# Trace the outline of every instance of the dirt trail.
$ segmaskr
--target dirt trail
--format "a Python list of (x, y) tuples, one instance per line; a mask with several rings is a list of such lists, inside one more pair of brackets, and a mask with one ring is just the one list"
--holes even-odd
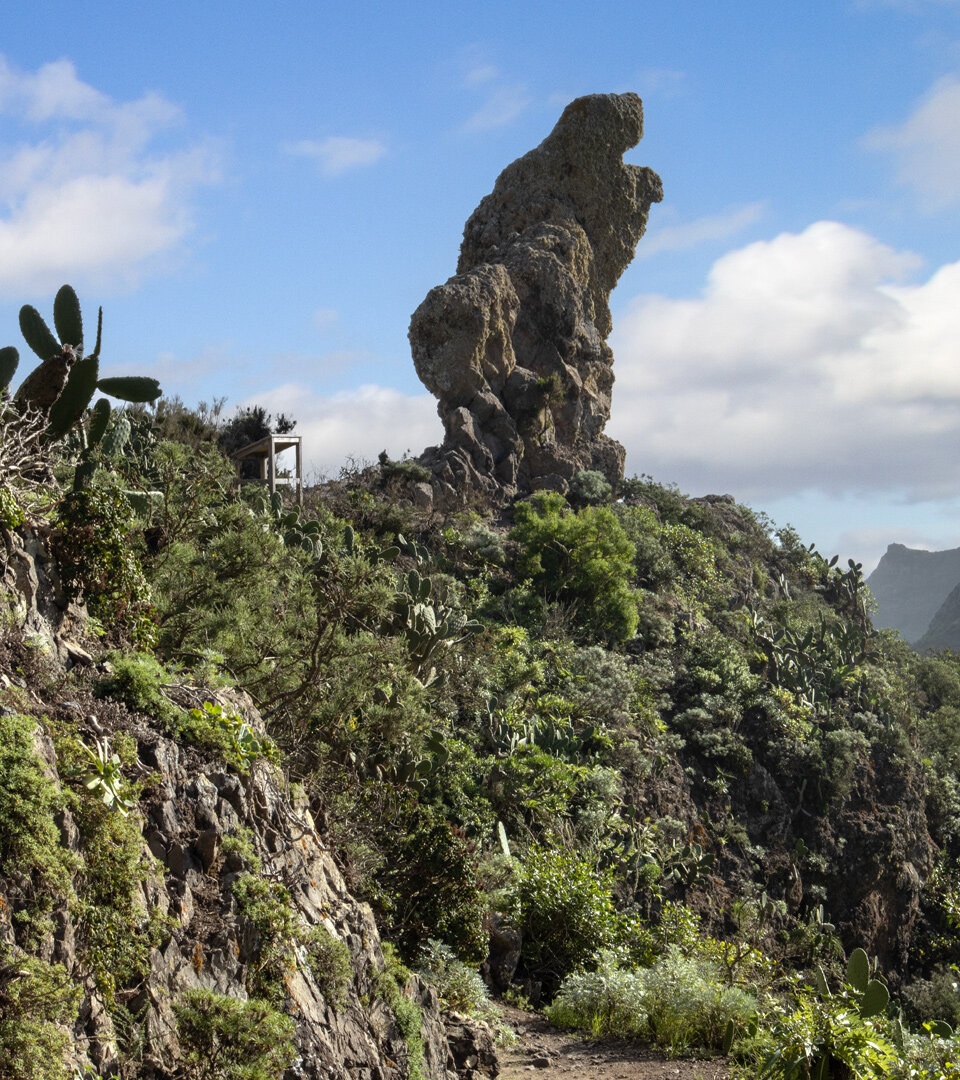
[(585, 1037), (555, 1029), (539, 1015), (503, 1006), (505, 1019), (520, 1036), (516, 1044), (500, 1051), (501, 1072), (498, 1080), (569, 1080), (582, 1077), (586, 1080), (729, 1080), (730, 1075), (722, 1058), (712, 1060), (690, 1059), (667, 1059), (660, 1052), (637, 1043), (617, 1039)]

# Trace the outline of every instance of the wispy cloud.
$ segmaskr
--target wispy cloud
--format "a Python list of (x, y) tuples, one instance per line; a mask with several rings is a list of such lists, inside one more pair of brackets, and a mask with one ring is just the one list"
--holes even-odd
[(894, 160), (897, 182), (915, 191), (927, 209), (935, 210), (960, 203), (960, 79), (951, 74), (935, 83), (903, 123), (876, 129), (861, 140), (866, 149), (890, 154)]
[(682, 91), (686, 83), (686, 74), (683, 70), (663, 68), (650, 68), (642, 71), (639, 75), (637, 81), (638, 92), (642, 98), (649, 93), (655, 93), (665, 97), (673, 97)]
[(9, 139), (0, 141), (0, 292), (13, 295), (54, 288), (65, 279), (134, 280), (158, 257), (172, 252), (184, 242), (192, 228), (191, 202), (199, 187), (219, 180), (218, 154), (208, 143), (161, 152), (151, 149), (155, 139), (183, 120), (179, 110), (157, 94), (119, 103), (79, 78), (74, 63), (62, 59), (31, 72), (19, 72), (0, 56), (0, 113)]
[(530, 104), (532, 99), (525, 83), (504, 76), (503, 72), (493, 63), (489, 62), (478, 47), (471, 47), (455, 61), (455, 69), (460, 88), (467, 91), (476, 103), (472, 112), (461, 126), (461, 132), (470, 134), (488, 131), (507, 126), (517, 119)]
[(532, 101), (525, 85), (521, 84), (499, 85), (490, 91), (485, 100), (471, 115), (462, 127), (464, 131), (470, 133), (486, 131), (507, 126), (520, 116)]
[(373, 138), (361, 138), (349, 136), (330, 136), (322, 140), (302, 140), (285, 146), (285, 150), (291, 155), (305, 157), (314, 161), (322, 175), (333, 178), (352, 170), (371, 166), (387, 154), (387, 146), (382, 140)]
[(664, 252), (688, 250), (710, 242), (729, 239), (762, 219), (766, 205), (760, 201), (740, 207), (734, 207), (717, 214), (704, 216), (685, 223), (663, 226), (652, 229), (646, 234), (638, 248), (636, 258), (643, 259)]
[(499, 75), (499, 70), (493, 65), (488, 63), (478, 62), (471, 65), (468, 69), (464, 77), (464, 85), (468, 87), (478, 86), (496, 79)]
[(903, 282), (920, 264), (912, 253), (893, 250), (867, 234), (838, 222), (820, 221), (798, 234), (788, 233), (732, 251), (716, 261), (700, 296), (675, 299), (650, 294), (637, 297), (617, 322), (612, 341), (616, 358), (611, 433), (628, 447), (628, 467), (678, 481), (691, 491), (732, 491), (748, 501), (762, 501), (812, 489), (836, 496), (858, 492), (893, 493), (911, 502), (960, 496), (960, 473), (950, 450), (960, 439), (960, 262), (947, 264), (919, 283)]

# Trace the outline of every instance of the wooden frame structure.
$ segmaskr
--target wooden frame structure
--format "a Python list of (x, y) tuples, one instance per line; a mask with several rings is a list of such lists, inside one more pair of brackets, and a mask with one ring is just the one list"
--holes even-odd
[[(275, 492), (278, 485), (295, 487), (298, 503), (303, 504), (302, 457), (302, 436), (271, 434), (237, 451), (231, 457), (237, 463), (243, 460), (254, 459), (259, 461), (260, 480), (267, 483), (271, 494)], [(296, 449), (294, 474), (288, 477), (277, 475), (276, 462), (277, 455), (288, 449)]]

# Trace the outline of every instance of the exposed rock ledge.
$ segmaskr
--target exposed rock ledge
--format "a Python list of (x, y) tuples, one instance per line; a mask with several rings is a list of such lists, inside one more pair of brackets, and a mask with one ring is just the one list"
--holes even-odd
[(563, 489), (578, 470), (600, 470), (611, 482), (623, 476), (624, 447), (602, 433), (610, 413), (613, 355), (606, 341), (611, 329), (609, 294), (630, 262), (645, 229), (650, 205), (662, 199), (661, 179), (650, 169), (623, 163), (623, 152), (636, 145), (643, 133), (643, 106), (636, 93), (585, 96), (572, 102), (543, 143), (507, 167), (466, 223), (456, 276), (431, 291), (412, 317), (410, 338), (417, 374), (438, 399), (445, 435), (443, 446), (427, 449), (419, 460), (431, 470), (434, 499), (441, 505), (456, 505), (471, 489), (496, 500), (543, 487)]
[[(295, 919), (308, 927), (323, 927), (349, 949), (351, 977), (340, 1002), (329, 1001), (307, 964), (298, 963), (286, 973), (286, 1011), (295, 1018), (298, 1057), (284, 1080), (401, 1080), (410, 1074), (408, 1048), (393, 1011), (378, 989), (385, 963), (372, 910), (351, 896), (330, 852), (322, 845), (307, 805), (285, 790), (277, 770), (261, 760), (248, 775), (165, 736), (147, 716), (125, 714), (119, 706), (97, 710), (99, 718), (77, 701), (60, 702), (55, 691), (50, 699), (32, 698), (45, 713), (66, 709), (87, 741), (122, 730), (136, 738), (139, 759), (152, 777), (136, 810), (143, 835), (143, 855), (152, 868), (139, 887), (141, 910), (168, 917), (170, 930), (167, 943), (151, 952), (149, 972), (138, 986), (123, 991), (125, 1007), (138, 1017), (144, 1038), (138, 1052), (140, 1080), (171, 1080), (181, 1072), (172, 1004), (184, 990), (201, 987), (244, 1000), (245, 984), (259, 947), (256, 927), (238, 911), (231, 887), (247, 864), (236, 854), (223, 852), (224, 837), (245, 830), (265, 878), (287, 886)], [(10, 614), (10, 633), (27, 639), (54, 664), (93, 663), (92, 657), (71, 639), (83, 635), (84, 610), (66, 603), (42, 536), (29, 530), (3, 531), (6, 552), (0, 552), (0, 595)], [(415, 976), (407, 991), (422, 1008), (423, 1076), (432, 1080), (474, 1080), (498, 1074), (496, 1053), (487, 1027), (441, 1014), (435, 990)], [(72, 1064), (79, 1072), (92, 1065), (106, 1076), (124, 1056), (112, 1015), (78, 961), (73, 913), (64, 902), (54, 913), (57, 931), (40, 949), (45, 959), (60, 965), (83, 987), (83, 998), (72, 1034)], [(202, 694), (241, 716), (262, 736), (264, 723), (248, 695), (236, 690)], [(49, 777), (59, 785), (58, 762), (52, 741), (38, 730), (34, 747)], [(0, 943), (19, 943), (10, 902), (0, 902)], [(58, 821), (63, 845), (76, 849), (79, 834), (69, 811), (63, 810)], [(187, 706), (197, 690), (169, 691)], [(0, 900), (9, 895), (9, 883), (0, 877)]]

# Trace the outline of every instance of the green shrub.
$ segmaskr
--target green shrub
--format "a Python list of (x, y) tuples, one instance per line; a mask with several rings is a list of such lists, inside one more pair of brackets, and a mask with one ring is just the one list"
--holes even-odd
[(519, 746), (507, 757), (496, 762), (490, 773), (488, 795), (499, 817), (513, 836), (526, 826), (533, 826), (536, 835), (569, 815), (572, 802), (588, 772), (585, 768), (570, 764), (536, 746)]
[(756, 1015), (757, 1003), (754, 997), (738, 987), (725, 985), (716, 966), (710, 962), (682, 957), (677, 947), (671, 947), (652, 967), (642, 973), (644, 984), (643, 998), (648, 1015), (647, 1028), (652, 1041), (675, 1052), (698, 1047), (720, 1050), (729, 1021), (744, 1024)]
[(602, 953), (597, 971), (575, 973), (564, 980), (558, 995), (548, 1012), (549, 1019), (559, 1026), (586, 1029), (597, 1035), (613, 1035), (621, 1037), (644, 1037), (674, 1053), (697, 1048), (720, 1050), (728, 1022), (744, 1024), (756, 1015), (757, 999), (740, 989), (724, 984), (716, 967), (705, 961), (684, 958), (673, 945), (650, 969), (630, 970), (619, 967), (612, 952)]
[(69, 1080), (65, 1059), (72, 1042), (68, 1032), (75, 1019), (83, 988), (71, 981), (66, 969), (0, 944), (0, 969), (8, 965), (18, 973), (2, 985), (0, 1014), (0, 1080)]
[(259, 873), (261, 869), (261, 860), (257, 854), (253, 841), (253, 832), (245, 826), (237, 826), (233, 833), (224, 836), (221, 847), (224, 856), (237, 855), (247, 869), (255, 873)]
[(422, 1011), (419, 1005), (404, 992), (412, 973), (400, 960), (394, 947), (389, 941), (382, 941), (382, 949), (385, 966), (375, 977), (375, 991), (391, 1010), (406, 1044), (408, 1080), (424, 1080), (423, 1066), (424, 1056), (422, 1033)]
[(428, 939), (421, 949), (417, 969), (437, 990), (443, 1008), (485, 1018), (492, 1013), (487, 988), (478, 972), (460, 961), (449, 947), (434, 939)]
[(134, 518), (130, 504), (122, 492), (113, 487), (86, 487), (69, 491), (57, 507), (56, 521), (58, 528), (53, 540), (53, 546), (60, 567), (63, 586), (68, 598), (85, 600), (90, 613), (106, 627), (115, 628), (136, 644), (151, 645), (156, 637), (152, 594), (137, 554), (137, 544), (133, 536)]
[(533, 844), (523, 862), (517, 889), (520, 923), (523, 934), (522, 962), (529, 973), (543, 982), (548, 993), (553, 993), (563, 977), (615, 942), (619, 936), (620, 925), (612, 897), (614, 879), (611, 872), (598, 870), (589, 860), (574, 852), (547, 848)]
[(559, 993), (547, 1010), (547, 1016), (551, 1023), (559, 1027), (586, 1030), (597, 1036), (610, 1035), (622, 1038), (640, 1038), (646, 1033), (647, 1017), (644, 996), (645, 985), (642, 973), (620, 968), (611, 952), (602, 953), (596, 971), (572, 973), (563, 980)]
[(353, 973), (351, 956), (348, 946), (342, 941), (335, 937), (323, 926), (315, 926), (301, 937), (301, 944), (306, 956), (308, 967), (314, 979), (327, 1001), (336, 1008), (346, 1004), (347, 992)]
[(429, 482), (432, 474), (429, 470), (414, 459), (404, 458), (398, 461), (390, 460), (385, 451), (380, 454), (379, 459), (382, 480), (386, 485), (391, 482), (408, 483), (418, 483)]
[(151, 860), (143, 845), (139, 820), (112, 812), (95, 792), (81, 789), (80, 797), (72, 802), (74, 817), (79, 830), (83, 864), (77, 887), (79, 895), (80, 954), (106, 1003), (112, 1005), (117, 990), (148, 972), (150, 951), (169, 936), (169, 928), (158, 911), (148, 912), (141, 906), (139, 885), (151, 874)]
[(498, 533), (483, 524), (475, 523), (467, 532), (464, 539), (464, 545), (468, 551), (472, 552), (487, 562), (497, 566), (503, 566), (506, 561), (506, 554), (503, 537)]
[(0, 526), (9, 529), (15, 529), (24, 522), (24, 513), (15, 495), (6, 486), (0, 486)]
[(63, 847), (54, 817), (64, 806), (64, 798), (50, 779), (35, 752), (36, 722), (30, 717), (7, 714), (0, 716), (0, 834), (0, 872), (18, 900), (14, 921), (28, 942), (38, 941), (52, 930), (51, 914), (56, 906), (73, 898), (72, 874), (80, 867), (76, 856)]
[(516, 507), (515, 525), (509, 536), (521, 546), (516, 568), (520, 578), (528, 580), (533, 590), (548, 600), (573, 607), (578, 623), (608, 641), (623, 641), (634, 636), (637, 625), (637, 596), (631, 587), (635, 550), (613, 512), (608, 507), (588, 507), (575, 513), (568, 508), (563, 497), (556, 493), (542, 492)]
[(112, 651), (103, 658), (110, 664), (110, 674), (95, 683), (94, 692), (101, 697), (109, 697), (122, 702), (132, 711), (141, 712), (159, 721), (170, 731), (175, 730), (180, 711), (163, 693), (161, 684), (173, 682), (173, 676), (152, 653), (135, 651)]
[(948, 1022), (955, 1030), (960, 1024), (960, 978), (955, 967), (940, 966), (932, 972), (929, 978), (914, 980), (903, 989), (901, 996), (912, 1018), (920, 1023), (930, 1020), (938, 1020)]
[(178, 1039), (181, 1049), (181, 1066), (187, 1080), (278, 1080), (284, 1070), (292, 1065), (296, 1051), (293, 1020), (279, 1012), (266, 1002), (259, 1000), (240, 1001), (205, 989), (186, 990), (173, 1004)]
[(268, 999), (280, 1006), (285, 997), (284, 975), (296, 965), (296, 946), (307, 931), (299, 924), (293, 908), (289, 891), (282, 883), (268, 880), (257, 873), (242, 872), (233, 883), (232, 892), (238, 915), (251, 924), (255, 932), (254, 955), (247, 971), (248, 990), (254, 995)]
[(279, 755), (271, 740), (257, 736), (246, 720), (239, 713), (225, 712), (222, 706), (208, 701), (200, 708), (191, 709), (179, 721), (176, 732), (187, 742), (217, 752), (242, 773), (248, 773), (253, 762), (260, 758), (276, 761)]
[(605, 503), (611, 500), (612, 492), (612, 487), (601, 472), (593, 470), (582, 470), (574, 475), (570, 483), (570, 493), (571, 501), (580, 505)]
[(639, 694), (637, 676), (625, 658), (598, 645), (591, 645), (574, 651), (569, 660), (566, 675), (561, 685), (562, 694), (570, 702), (577, 717), (601, 723), (614, 728), (626, 727), (637, 719)]
[(789, 1080), (793, 1077), (827, 1075), (870, 1078), (887, 1075), (898, 1058), (897, 1052), (882, 1030), (882, 1023), (877, 1018), (862, 1018), (858, 1009), (844, 996), (823, 997), (818, 994), (807, 993), (800, 998), (793, 1009), (777, 1009), (771, 1017), (764, 1017), (764, 1035), (771, 1048), (765, 1057), (759, 1075), (760, 1080)]
[(422, 803), (412, 791), (392, 792), (371, 784), (364, 787), (361, 801), (355, 802), (353, 813), (368, 820), (368, 829), (362, 839), (376, 850), (378, 865), (366, 881), (358, 882), (357, 893), (372, 904), (382, 931), (398, 944), (404, 956), (414, 959), (422, 945), (431, 937), (445, 942), (465, 962), (478, 963), (486, 956), (487, 936), (484, 926), (486, 899), (479, 877), (479, 847), (448, 821), (444, 808)]

